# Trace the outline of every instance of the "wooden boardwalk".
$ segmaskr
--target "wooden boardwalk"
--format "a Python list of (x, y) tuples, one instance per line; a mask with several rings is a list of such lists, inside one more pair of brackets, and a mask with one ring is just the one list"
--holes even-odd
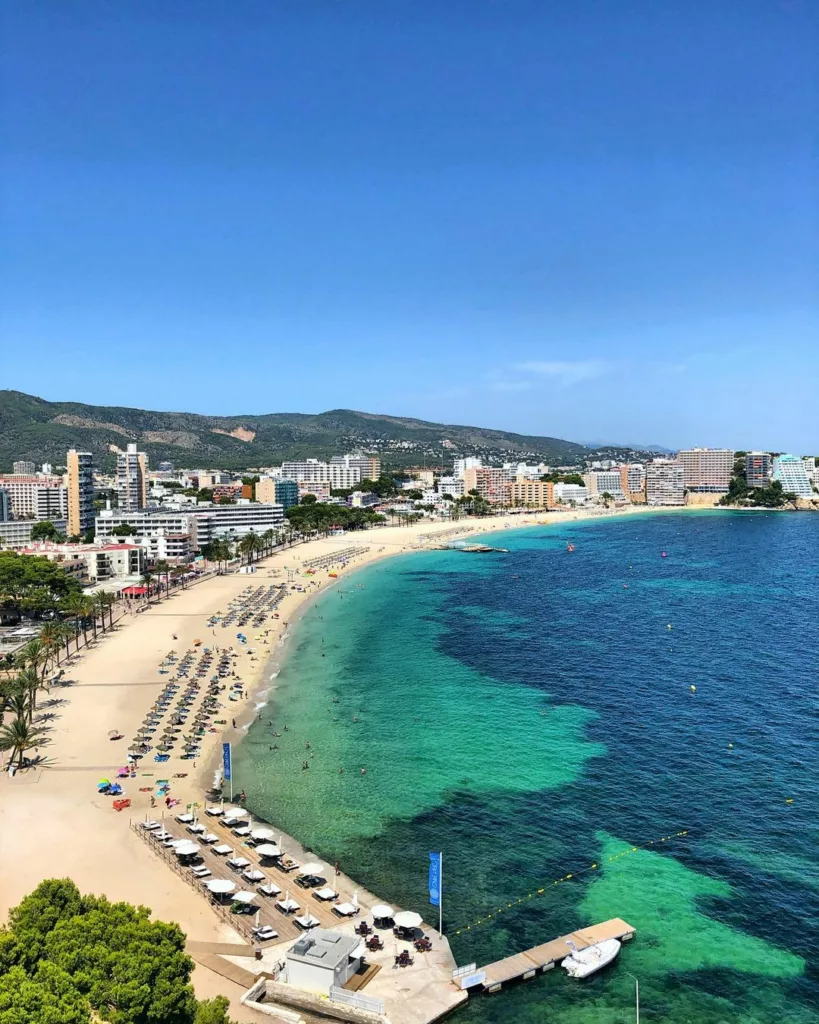
[(538, 973), (549, 970), (572, 952), (568, 942), (572, 941), (579, 950), (606, 939), (618, 939), (624, 942), (633, 938), (636, 930), (621, 918), (615, 918), (594, 926), (581, 929), (520, 953), (495, 962), (481, 969), (485, 975), (482, 985), (484, 991), (491, 993), (500, 991), (503, 985), (518, 979), (528, 979)]
[[(193, 875), (190, 868), (181, 866), (175, 853), (155, 838), (153, 832), (143, 829), (139, 821), (133, 820), (131, 826), (172, 869), (200, 893), (212, 906), (215, 912), (234, 928), (251, 946), (255, 942), (252, 932), (258, 910), (260, 925), (270, 925), (278, 933), (276, 938), (262, 943), (262, 947), (297, 938), (302, 932), (294, 919), (296, 914), (283, 914), (274, 904), (288, 892), (300, 905), (300, 914), (308, 913), (318, 920), (322, 928), (350, 931), (357, 918), (342, 918), (332, 912), (333, 903), (320, 901), (313, 896), (314, 890), (300, 888), (295, 882), (298, 870), (286, 872), (274, 864), (261, 864), (253, 847), (226, 828), (220, 817), (201, 816), (200, 822), (223, 843), (231, 847), (235, 854), (251, 860), (251, 867), (262, 870), (266, 882), (273, 882), (282, 889), (281, 896), (267, 897), (258, 892), (259, 882), (253, 883), (244, 879), (240, 870), (234, 869), (227, 864), (228, 856), (216, 854), (213, 848), (216, 844), (206, 845), (183, 824), (167, 814), (161, 820), (161, 825), (176, 838), (190, 839), (201, 844), (201, 864), (210, 869), (211, 875), (201, 881)], [(210, 894), (205, 883), (214, 879), (230, 879), (238, 888), (255, 892), (257, 897), (246, 914), (230, 914), (230, 897), (222, 901)], [(334, 882), (334, 870), (328, 866), (323, 873), (332, 888)], [(352, 894), (342, 893), (339, 901), (351, 901)], [(360, 917), (366, 916), (368, 908), (362, 900)]]

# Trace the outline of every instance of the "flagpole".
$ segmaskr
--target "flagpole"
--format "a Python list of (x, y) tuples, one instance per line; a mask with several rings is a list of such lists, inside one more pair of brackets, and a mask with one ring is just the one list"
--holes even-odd
[(443, 856), (442, 851), (439, 854), (439, 935), (439, 939), (442, 939), (442, 913), (443, 891), (442, 881), (443, 869)]

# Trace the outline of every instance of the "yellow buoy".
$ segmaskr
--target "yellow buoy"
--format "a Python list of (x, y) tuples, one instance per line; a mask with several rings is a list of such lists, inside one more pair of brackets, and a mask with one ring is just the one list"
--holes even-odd
[(670, 630), (672, 629), (672, 625), (670, 624), (668, 624), (667, 629)]
[(696, 687), (695, 685), (691, 685), (690, 689), (692, 693), (695, 692), (696, 692)]
[(729, 749), (733, 749), (734, 744), (729, 742), (728, 747)]
[(794, 802), (793, 798), (786, 798), (785, 803), (787, 804), (791, 804)]

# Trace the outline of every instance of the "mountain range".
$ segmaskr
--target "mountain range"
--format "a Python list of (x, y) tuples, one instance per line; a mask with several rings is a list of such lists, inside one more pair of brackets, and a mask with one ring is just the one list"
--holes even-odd
[[(595, 449), (560, 438), (524, 435), (480, 427), (434, 423), (415, 419), (340, 409), (316, 414), (278, 413), (220, 416), (91, 405), (72, 402), (52, 402), (16, 391), (4, 390), (0, 392), (0, 469), (9, 470), (12, 462), (19, 459), (62, 466), (69, 447), (92, 452), (100, 469), (112, 469), (117, 452), (133, 441), (147, 453), (152, 467), (167, 459), (177, 466), (241, 469), (274, 465), (285, 459), (310, 457), (323, 458), (353, 450), (380, 455), (384, 464), (396, 467), (421, 464), (446, 465), (459, 455), (478, 455), (491, 462), (532, 459), (555, 465), (575, 463), (594, 454)], [(630, 456), (630, 449), (602, 447), (599, 454), (617, 458)]]

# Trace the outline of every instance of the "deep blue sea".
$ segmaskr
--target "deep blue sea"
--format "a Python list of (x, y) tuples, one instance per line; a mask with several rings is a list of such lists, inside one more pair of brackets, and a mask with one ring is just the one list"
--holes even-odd
[[(511, 530), (492, 536), (509, 554), (473, 555), (449, 551), (413, 553), (378, 563), (347, 578), (315, 603), (296, 629), (266, 718), (253, 726), (237, 755), (237, 772), (254, 812), (277, 823), (385, 898), (435, 918), (426, 894), (427, 851), (444, 851), (444, 925), (459, 963), (487, 962), (613, 916), (624, 917), (638, 932), (613, 966), (582, 984), (557, 971), (494, 996), (474, 998), (454, 1019), (469, 1024), (624, 1024), (634, 1019), (632, 974), (640, 979), (642, 1020), (681, 1024), (816, 1024), (819, 1013), (819, 516), (809, 514), (684, 512)], [(310, 771), (301, 768), (310, 741)]]

